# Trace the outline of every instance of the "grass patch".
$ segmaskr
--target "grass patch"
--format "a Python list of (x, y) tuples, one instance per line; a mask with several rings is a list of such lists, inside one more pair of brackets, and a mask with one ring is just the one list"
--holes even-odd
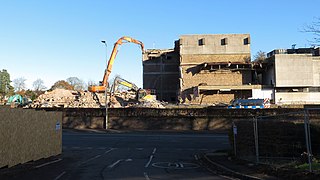
[[(306, 164), (302, 164), (295, 167), (296, 169), (305, 170), (309, 170), (309, 164), (305, 163)], [(312, 165), (312, 170), (316, 170), (316, 171), (320, 170), (320, 163), (318, 162), (313, 162)]]

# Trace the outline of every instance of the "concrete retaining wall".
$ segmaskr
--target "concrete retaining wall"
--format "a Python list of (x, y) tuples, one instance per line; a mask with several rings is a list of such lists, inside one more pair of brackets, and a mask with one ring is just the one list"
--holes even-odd
[(62, 150), (62, 112), (53, 112), (39, 111), (31, 109), (13, 109), (2, 107), (0, 107), (0, 168), (6, 166), (10, 167), (22, 163), (61, 154)]
[[(233, 121), (238, 121), (251, 119), (255, 116), (261, 116), (281, 114), (286, 113), (303, 110), (304, 109), (289, 109), (285, 108), (279, 109), (264, 109), (260, 110), (246, 109), (229, 109), (207, 108), (198, 108), (190, 109), (186, 108), (182, 109), (161, 109), (139, 108), (111, 108), (109, 111), (109, 118), (108, 122), (109, 128), (116, 129), (159, 130), (208, 130), (227, 131), (230, 127)], [(105, 109), (64, 109), (63, 124), (65, 128), (90, 128), (103, 129), (105, 126)], [(319, 116), (320, 112), (315, 110), (310, 112), (310, 116)]]

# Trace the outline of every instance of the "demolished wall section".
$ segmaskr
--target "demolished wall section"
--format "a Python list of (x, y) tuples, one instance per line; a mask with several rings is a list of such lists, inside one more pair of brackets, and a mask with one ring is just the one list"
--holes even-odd
[(179, 87), (179, 54), (175, 50), (171, 49), (150, 49), (143, 53), (143, 89), (152, 89), (156, 90), (156, 95), (158, 100), (175, 103), (177, 100), (177, 95)]

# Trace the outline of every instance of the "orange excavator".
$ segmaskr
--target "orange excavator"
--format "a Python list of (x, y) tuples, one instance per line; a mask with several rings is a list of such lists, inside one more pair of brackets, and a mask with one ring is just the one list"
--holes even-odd
[(111, 74), (112, 67), (116, 56), (118, 51), (118, 46), (123, 44), (124, 43), (134, 43), (140, 45), (142, 52), (144, 52), (144, 46), (142, 42), (134, 39), (130, 37), (125, 36), (123, 37), (122, 37), (115, 43), (110, 57), (108, 63), (107, 68), (105, 71), (104, 75), (103, 80), (99, 86), (89, 86), (88, 90), (91, 92), (105, 92), (108, 82), (109, 75)]

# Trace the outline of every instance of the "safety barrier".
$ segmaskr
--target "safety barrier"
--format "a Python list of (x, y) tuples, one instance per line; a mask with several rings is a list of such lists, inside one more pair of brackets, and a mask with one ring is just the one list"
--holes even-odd
[(48, 112), (43, 110), (25, 109), (13, 109), (4, 107), (0, 107), (0, 168), (6, 166), (10, 167), (19, 164), (44, 158), (61, 154), (62, 150), (62, 112)]

